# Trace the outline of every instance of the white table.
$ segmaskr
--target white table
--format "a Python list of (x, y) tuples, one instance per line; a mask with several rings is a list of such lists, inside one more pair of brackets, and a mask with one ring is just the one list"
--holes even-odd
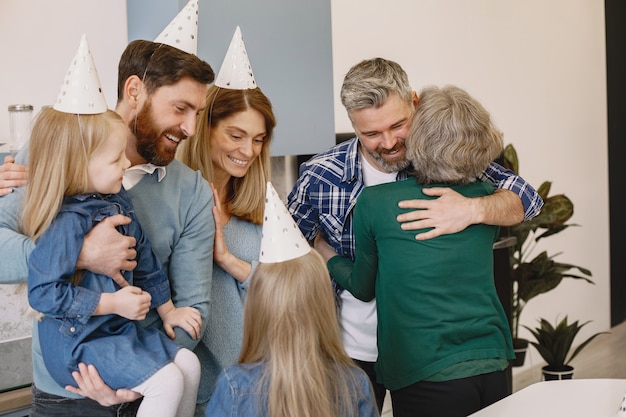
[(471, 417), (607, 417), (615, 417), (626, 392), (626, 379), (571, 379), (573, 380), (545, 381), (533, 384), (471, 415)]

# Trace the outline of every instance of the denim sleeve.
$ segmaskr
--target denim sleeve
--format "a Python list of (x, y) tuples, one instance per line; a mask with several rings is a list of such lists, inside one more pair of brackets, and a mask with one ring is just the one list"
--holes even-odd
[(133, 270), (134, 281), (134, 285), (149, 293), (151, 297), (151, 309), (159, 307), (171, 299), (171, 293), (168, 279), (160, 265), (158, 264), (156, 269), (144, 271)]
[(215, 388), (206, 409), (205, 415), (206, 417), (225, 416), (229, 416), (238, 415), (234, 412), (235, 402), (235, 396), (234, 389), (230, 384), (223, 370), (217, 380)]
[(75, 213), (64, 212), (58, 215), (43, 235), (38, 238), (36, 248), (32, 251), (29, 261), (28, 296), (29, 304), (36, 310), (49, 316), (61, 319), (71, 318), (86, 323), (96, 309), (100, 300), (100, 293), (80, 286), (71, 284), (70, 279), (74, 272), (77, 259), (81, 249), (85, 234), (88, 229), (86, 221), (82, 221)]
[(498, 188), (515, 192), (520, 198), (525, 209), (524, 221), (529, 220), (538, 215), (543, 205), (543, 200), (532, 186), (519, 176), (512, 171), (505, 168), (496, 163), (492, 162), (484, 172), (478, 177), (481, 181), (493, 183)]
[(360, 383), (360, 394), (358, 397), (358, 408), (360, 417), (380, 417), (375, 399), (375, 397), (372, 386), (368, 377), (364, 373), (359, 377)]

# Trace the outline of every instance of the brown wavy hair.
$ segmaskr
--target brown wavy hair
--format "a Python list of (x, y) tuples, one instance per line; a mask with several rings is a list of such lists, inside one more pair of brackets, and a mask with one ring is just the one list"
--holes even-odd
[(234, 114), (250, 108), (257, 110), (263, 117), (265, 121), (266, 137), (259, 155), (249, 168), (245, 176), (240, 178), (231, 177), (226, 198), (228, 211), (233, 215), (256, 224), (263, 224), (263, 215), (266, 183), (271, 180), (270, 145), (276, 121), (270, 101), (260, 88), (238, 90), (221, 88), (213, 85), (209, 87), (205, 109), (199, 114), (195, 135), (179, 145), (177, 153), (177, 158), (194, 170), (199, 170), (207, 181), (212, 182), (213, 178), (213, 165), (211, 157), (210, 138), (211, 129), (216, 127), (220, 121)]

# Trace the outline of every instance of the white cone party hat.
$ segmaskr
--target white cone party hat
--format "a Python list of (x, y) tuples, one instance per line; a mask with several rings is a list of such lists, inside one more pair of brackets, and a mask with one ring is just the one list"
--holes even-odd
[(85, 33), (83, 34), (81, 40), (78, 50), (67, 71), (56, 102), (53, 107), (57, 111), (74, 114), (97, 114), (105, 112), (108, 108), (97, 72), (87, 41)]
[(190, 54), (197, 55), (197, 41), (198, 19), (198, 0), (190, 0), (184, 8), (179, 13), (164, 29), (153, 42), (166, 44), (179, 49)]
[(239, 26), (237, 26), (222, 65), (215, 81), (215, 85), (223, 88), (240, 90), (249, 89), (253, 89), (257, 87)]
[(300, 257), (310, 252), (311, 248), (282, 201), (272, 184), (269, 181), (267, 184), (261, 245), (260, 251), (259, 262), (268, 263), (274, 263), (286, 261)]
[(626, 392), (623, 397), (622, 403), (620, 405), (618, 411), (616, 415), (618, 417), (626, 417)]

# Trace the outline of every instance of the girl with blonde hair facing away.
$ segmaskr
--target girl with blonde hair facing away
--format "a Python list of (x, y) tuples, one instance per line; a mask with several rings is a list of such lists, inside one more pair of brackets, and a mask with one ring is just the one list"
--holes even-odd
[[(28, 297), (30, 305), (42, 315), (34, 327), (33, 341), (41, 344), (44, 364), (54, 380), (62, 386), (74, 385), (79, 363), (94, 364), (107, 384), (114, 389), (129, 388), (144, 395), (137, 416), (193, 416), (199, 378), (199, 361), (191, 351), (179, 347), (167, 337), (175, 338), (174, 327), (180, 327), (197, 339), (201, 328), (200, 313), (192, 307), (176, 308), (171, 299), (169, 282), (141, 229), (128, 196), (122, 186), (122, 178), (130, 163), (125, 155), (128, 131), (120, 116), (105, 108), (101, 113), (79, 114), (53, 108), (43, 109), (36, 119), (31, 136), (29, 162), (31, 180), (27, 187), (22, 219), (22, 231), (36, 242), (29, 259)], [(122, 227), (124, 233), (136, 239), (137, 265), (134, 271), (122, 271), (129, 284), (121, 288), (109, 277), (86, 271), (76, 271), (75, 266), (85, 234), (102, 219), (117, 214), (124, 214), (132, 219), (131, 223)], [(155, 329), (146, 329), (139, 323), (153, 307), (157, 309), (167, 334)]]
[(239, 364), (225, 369), (219, 377), (216, 388), (206, 411), (206, 416), (261, 416), (284, 417), (325, 416), (331, 417), (379, 416), (369, 378), (348, 356), (343, 347), (340, 335), (331, 283), (324, 261), (314, 249), (307, 254), (284, 262), (260, 263), (253, 275), (245, 305), (244, 338)]

